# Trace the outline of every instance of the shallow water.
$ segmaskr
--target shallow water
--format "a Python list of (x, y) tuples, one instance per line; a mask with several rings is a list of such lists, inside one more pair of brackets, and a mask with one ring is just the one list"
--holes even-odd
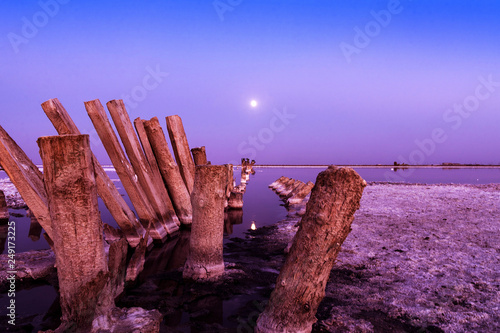
[[(282, 206), (278, 196), (267, 186), (281, 176), (285, 176), (303, 181), (315, 181), (317, 174), (325, 169), (324, 167), (288, 168), (255, 168), (255, 174), (250, 176), (244, 197), (244, 207), (242, 213), (234, 215), (231, 223), (225, 223), (225, 243), (229, 242), (231, 238), (236, 237), (244, 238), (253, 222), (257, 228), (267, 225), (273, 224), (286, 216), (286, 211)], [(500, 183), (500, 168), (467, 168), (453, 169), (431, 168), (405, 169), (375, 168), (354, 168), (366, 181), (402, 181), (408, 183), (450, 183), (475, 184)], [(22, 317), (32, 319), (35, 328), (39, 328), (44, 316), (51, 307), (57, 306), (57, 294), (52, 286), (42, 285), (19, 291), (16, 296), (16, 301), (23, 310)], [(30, 220), (24, 209), (16, 210), (10, 209), (11, 221), (16, 221), (16, 252), (50, 248), (43, 237), (35, 241), (27, 237), (30, 230)], [(235, 326), (234, 321), (228, 323), (228, 318), (236, 314), (236, 310), (252, 300), (245, 295), (228, 300), (217, 300), (217, 306), (220, 310), (219, 318), (207, 318), (207, 320), (215, 320), (226, 327)], [(129, 201), (115, 171), (111, 167), (105, 170), (116, 184), (119, 191), (130, 205)], [(179, 325), (178, 329), (189, 326), (190, 316), (184, 311), (178, 314), (179, 318), (170, 318)], [(115, 223), (103, 203), (99, 201), (103, 222), (116, 227)], [(174, 263), (167, 261), (164, 264), (164, 272), (176, 268), (183, 263)], [(171, 246), (167, 252), (176, 251), (177, 243), (165, 243), (161, 251)], [(4, 293), (0, 298), (0, 308), (4, 308), (8, 299)], [(235, 177), (238, 183), (240, 169), (235, 169)], [(142, 279), (150, 279), (147, 272), (143, 272)], [(5, 251), (6, 246), (0, 241), (0, 250)], [(0, 174), (0, 179), (7, 177), (3, 171)], [(158, 269), (158, 262), (154, 266)], [(4, 310), (0, 311), (3, 317)], [(176, 238), (175, 242), (180, 243)]]
[[(276, 168), (255, 168), (256, 173), (250, 176), (244, 198), (243, 216), (236, 214), (233, 218), (232, 223), (226, 223), (225, 232), (225, 240), (234, 237), (243, 237), (253, 222), (258, 227), (272, 224), (286, 216), (286, 211), (280, 206), (282, 202), (274, 192), (268, 189), (268, 185), (281, 176), (285, 176), (303, 181), (315, 181), (317, 174), (325, 169), (325, 167), (314, 167), (300, 168), (296, 167)], [(500, 183), (500, 168), (455, 168), (451, 169), (439, 168), (417, 168), (406, 169), (353, 167), (366, 181), (384, 181), (433, 184), (440, 183), (477, 184)], [(36, 242), (28, 238), (30, 227), (30, 218), (26, 216), (26, 210), (20, 210), (11, 210), (11, 220), (16, 221), (16, 252), (50, 248), (42, 236)], [(107, 173), (118, 188), (119, 193), (123, 195), (126, 202), (132, 207), (129, 199), (119, 180), (118, 176), (112, 167), (104, 167)], [(118, 227), (112, 217), (101, 200), (98, 200), (103, 222), (107, 223), (114, 227)], [(235, 178), (238, 184), (240, 170), (235, 168)], [(0, 179), (7, 177), (6, 173), (0, 170)], [(0, 250), (5, 251), (0, 241)]]

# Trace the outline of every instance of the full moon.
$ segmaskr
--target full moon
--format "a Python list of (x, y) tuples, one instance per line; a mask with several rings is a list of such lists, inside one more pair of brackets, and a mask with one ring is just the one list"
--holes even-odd
[(258, 104), (259, 103), (255, 100), (251, 100), (250, 105), (250, 106), (255, 108)]

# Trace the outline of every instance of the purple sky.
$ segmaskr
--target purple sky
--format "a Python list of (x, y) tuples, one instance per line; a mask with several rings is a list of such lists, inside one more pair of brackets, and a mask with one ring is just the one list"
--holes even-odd
[[(103, 104), (112, 99), (126, 99), (130, 118), (158, 116), (165, 130), (164, 116), (178, 114), (182, 117), (191, 147), (205, 145), (209, 159), (215, 164), (239, 161), (240, 157), (250, 157), (263, 164), (367, 164), (405, 162), (420, 164), (450, 162), (500, 164), (500, 42), (500, 1), (355, 1), (246, 1), (232, 0), (210, 1), (88, 1), (48, 0), (24, 2), (8, 0), (1, 3), (3, 18), (0, 24), (0, 85), (2, 93), (0, 123), (36, 163), (40, 163), (36, 138), (56, 133), (39, 105), (47, 99), (58, 97), (83, 133), (91, 133), (94, 151), (104, 165), (110, 162), (84, 109), (83, 102), (99, 98)], [(252, 98), (259, 102), (256, 108), (249, 106)]]

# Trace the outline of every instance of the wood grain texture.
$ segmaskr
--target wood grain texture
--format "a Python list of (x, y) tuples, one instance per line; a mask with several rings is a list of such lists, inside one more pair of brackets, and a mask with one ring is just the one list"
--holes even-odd
[(366, 183), (353, 169), (330, 166), (326, 171), (321, 172), (318, 176), (299, 228), (294, 238), (292, 246), (280, 273), (266, 309), (258, 318), (256, 332), (311, 332), (312, 326), (316, 321), (315, 315), (319, 305), (325, 294), (325, 288), (336, 257), (345, 239), (350, 231), (355, 212), (360, 206), (360, 200)]

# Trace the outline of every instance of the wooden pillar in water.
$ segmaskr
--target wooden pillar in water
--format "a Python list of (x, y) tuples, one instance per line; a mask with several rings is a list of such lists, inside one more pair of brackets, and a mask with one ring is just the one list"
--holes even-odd
[(148, 163), (151, 169), (153, 182), (158, 188), (161, 198), (165, 203), (171, 215), (176, 217), (176, 224), (179, 220), (175, 212), (171, 199), (161, 175), (158, 165), (157, 161), (148, 138), (144, 125), (144, 120), (137, 118), (134, 121), (134, 125), (135, 127), (144, 152)]
[(226, 193), (226, 197), (224, 203), (224, 208), (227, 208), (229, 205), (229, 200), (231, 196), (231, 194), (234, 189), (234, 174), (233, 165), (231, 164), (226, 164), (227, 172), (227, 178)]
[(167, 231), (159, 221), (144, 191), (140, 185), (138, 179), (119, 142), (102, 105), (99, 100), (85, 102), (85, 107), (103, 144), (128, 195), (138, 215), (141, 224), (146, 228), (150, 228), (150, 234), (153, 239), (162, 240), (167, 239)]
[[(81, 333), (90, 325), (94, 317), (98, 301), (98, 291), (103, 288), (106, 282), (105, 276), (108, 270), (103, 238), (103, 232), (97, 198), (97, 190), (88, 135), (65, 135), (39, 138), (38, 143), (44, 167), (44, 180), (47, 191), (50, 216), (52, 220), (52, 238), (55, 250), (63, 324), (68, 323), (76, 323)], [(95, 285), (100, 286), (97, 291)]]
[(223, 165), (201, 165), (196, 167), (196, 173), (194, 186), (191, 198), (193, 209), (193, 221), (191, 229), (190, 248), (190, 252), (183, 271), (183, 277), (187, 279), (202, 280), (211, 280), (217, 278), (224, 273), (223, 250), (224, 204), (227, 181), (227, 166)]
[(195, 165), (189, 148), (189, 144), (186, 136), (181, 118), (177, 115), (176, 115), (166, 117), (167, 128), (174, 153), (176, 160), (189, 193), (191, 194), (194, 183)]
[(234, 209), (242, 209), (243, 207), (243, 192), (233, 191), (231, 193), (230, 191), (230, 196), (228, 202), (228, 207)]
[(292, 205), (301, 203), (309, 193), (310, 193), (314, 186), (314, 183), (309, 181), (308, 183), (307, 183), (295, 192), (287, 199), (287, 204)]
[[(125, 235), (129, 244), (133, 247), (137, 246), (141, 238), (145, 236), (146, 232), (142, 225), (140, 224), (135, 215), (118, 191), (116, 187), (104, 170), (96, 158), (92, 153), (93, 159), (93, 163), (95, 171), (98, 194), (116, 222)], [(76, 135), (81, 134), (79, 130), (59, 100), (55, 98), (42, 103), (42, 108), (58, 133), (58, 134), (63, 135), (71, 134)]]
[(24, 152), (0, 125), (0, 164), (3, 168), (29, 208), (35, 215), (45, 231), (50, 237), (51, 233), (51, 225), (50, 216), (47, 205), (47, 195), (44, 186), (42, 173), (39, 170), (26, 155)]
[(345, 239), (349, 233), (355, 211), (359, 208), (361, 196), (366, 183), (355, 171), (349, 168), (339, 168), (332, 166), (319, 174), (304, 216), (294, 239), (293, 244), (280, 273), (266, 309), (258, 318), (255, 332), (311, 332), (312, 326), (316, 321), (315, 315), (319, 305), (325, 294), (325, 288), (336, 257)]
[(144, 191), (160, 222), (162, 223), (169, 234), (172, 234), (178, 231), (180, 223), (174, 211), (170, 211), (165, 201), (161, 196), (158, 184), (154, 183), (152, 171), (143, 152), (139, 141), (122, 100), (112, 100), (107, 103), (107, 106), (124, 147), (128, 157), (138, 178), (140, 185)]
[(192, 148), (191, 150), (195, 166), (199, 165), (203, 165), (208, 164), (205, 146), (200, 147)]
[(181, 223), (190, 225), (192, 221), (192, 207), (188, 190), (186, 185), (182, 177), (178, 166), (171, 154), (163, 131), (157, 118), (155, 117), (150, 120), (143, 123), (150, 143), (158, 164), (162, 176), (167, 186), (168, 191), (172, 199), (174, 208)]

